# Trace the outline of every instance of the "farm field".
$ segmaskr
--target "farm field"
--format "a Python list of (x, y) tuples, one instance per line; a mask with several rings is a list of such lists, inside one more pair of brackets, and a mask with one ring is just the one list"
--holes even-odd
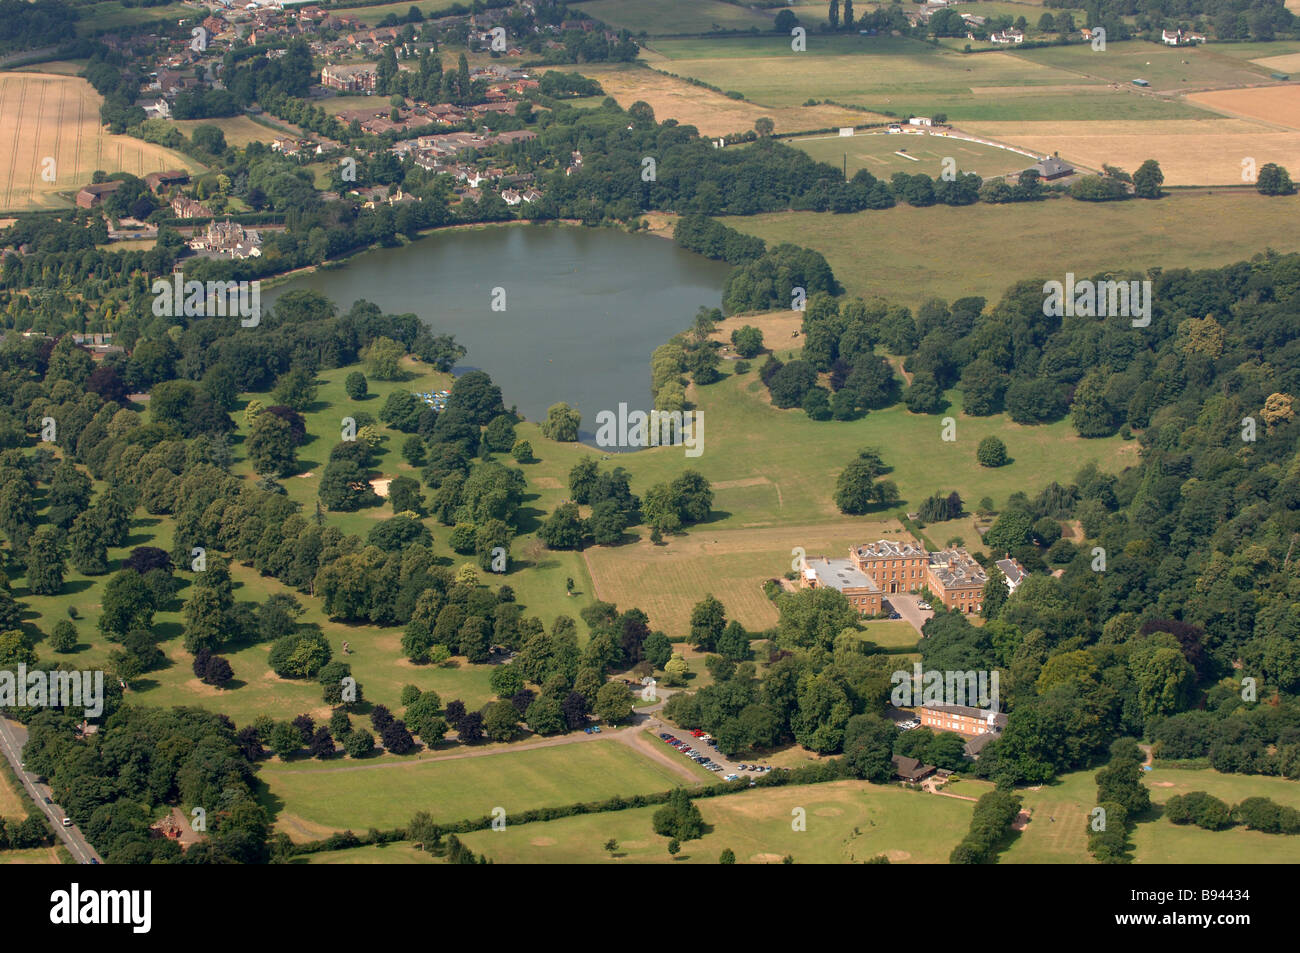
[(1015, 58), (1098, 80), (1125, 85), (1135, 78), (1146, 79), (1151, 85), (1147, 93), (1172, 93), (1239, 86), (1269, 82), (1269, 71), (1245, 59), (1218, 53), (1216, 45), (1172, 48), (1137, 40), (1107, 43), (1105, 51), (1094, 51), (1089, 44), (1046, 47), (1007, 54)]
[(765, 31), (772, 30), (774, 12), (711, 0), (589, 0), (572, 4), (573, 8), (605, 22), (614, 29), (627, 29), (635, 35), (645, 32), (651, 35), (705, 33), (756, 28)]
[(1268, 70), (1286, 73), (1300, 69), (1300, 53), (1287, 53), (1259, 58), (1250, 61)]
[(118, 29), (161, 20), (172, 20), (194, 16), (194, 8), (178, 2), (157, 6), (126, 6), (116, 0), (105, 0), (88, 7), (81, 7), (81, 18), (74, 24), (77, 36), (86, 36)]
[[(847, 166), (846, 171), (849, 178), (864, 167), (878, 178), (887, 179), (896, 172), (923, 173), (938, 179), (944, 170), (944, 160), (949, 157), (956, 161), (956, 171), (977, 173), (986, 179), (1024, 169), (1038, 160), (1007, 149), (939, 135), (859, 133), (851, 137), (823, 135), (814, 138), (786, 140), (790, 144), (806, 152), (813, 158), (839, 168)], [(905, 151), (910, 159), (895, 153)]]
[[(1086, 210), (1070, 199), (1002, 206), (983, 204), (962, 208), (909, 208), (827, 216), (814, 213), (784, 213), (720, 219), (730, 226), (775, 243), (790, 241), (822, 252), (850, 294), (881, 297), (914, 307), (933, 295), (948, 299), (977, 294), (996, 302), (1011, 282), (1022, 279), (1058, 277), (1065, 273), (1092, 274), (1114, 269), (1143, 270), (1155, 266), (1199, 268), (1225, 265), (1270, 247), (1281, 253), (1300, 250), (1300, 238), (1292, 226), (1300, 204), (1296, 197), (1269, 198), (1245, 190), (1238, 192), (1173, 194), (1159, 200), (1090, 204)], [(1069, 243), (1058, 240), (1063, 215), (1086, 219), (1089, 226), (1072, 229)], [(1016, 242), (990, 242), (990, 235), (1017, 236)], [(1033, 261), (1025, 261), (1023, 248), (1035, 248)]]
[[(436, 822), (446, 823), (489, 815), (497, 805), (510, 812), (605, 799), (612, 796), (665, 791), (681, 784), (684, 778), (674, 770), (611, 738), (577, 743), (457, 758), (396, 758), (388, 756), (369, 761), (267, 763), (260, 768), (259, 777), (266, 785), (266, 798), (279, 814), (278, 828), (296, 839), (312, 839), (340, 829), (388, 828), (405, 825), (417, 811), (427, 810)], [(713, 776), (700, 770), (702, 782)]]
[[(703, 838), (685, 842), (675, 861), (666, 851), (667, 840), (653, 833), (651, 807), (516, 826), (501, 832), (475, 832), (460, 836), (467, 846), (499, 863), (716, 863), (723, 849), (732, 849), (738, 863), (780, 863), (783, 856), (791, 855), (795, 863), (861, 863), (883, 853), (894, 863), (943, 863), (967, 830), (974, 802), (855, 781), (838, 781), (823, 784), (756, 789), (695, 801), (707, 827)], [(806, 811), (806, 831), (792, 830), (792, 812), (797, 807)], [(612, 857), (603, 847), (611, 837), (620, 844)]]
[(265, 119), (276, 128), (246, 116), (234, 116), (210, 119), (190, 120), (174, 120), (173, 124), (179, 128), (187, 137), (192, 136), (194, 128), (201, 125), (211, 125), (221, 129), (228, 145), (241, 148), (254, 141), (269, 143), (279, 135), (301, 135), (292, 126), (271, 118)]
[[(1205, 119), (1197, 120), (1173, 120), (1157, 124), (1121, 120), (1113, 122), (988, 122), (964, 124), (964, 130), (1044, 154), (1058, 154), (1075, 164), (1096, 170), (1108, 163), (1134, 172), (1147, 158), (1159, 161), (1167, 186), (1216, 185), (1242, 185), (1242, 157), (1253, 156), (1259, 165), (1275, 161), (1289, 168), (1300, 168), (1300, 131), (1290, 132), (1258, 122), (1238, 119)], [(1272, 90), (1242, 90), (1229, 93), (1205, 93), (1204, 97), (1236, 96), (1241, 93), (1264, 93)], [(1300, 89), (1291, 90), (1297, 108), (1296, 119), (1300, 124)]]
[(90, 63), (88, 59), (63, 60), (45, 61), (24, 66), (13, 68), (12, 72), (30, 72), (64, 76), (76, 76)]
[(1213, 110), (1255, 119), (1293, 129), (1300, 129), (1300, 86), (1273, 86), (1267, 87), (1199, 93), (1188, 98)]
[(56, 865), (70, 863), (71, 859), (64, 847), (58, 845), (50, 847), (41, 847), (28, 849), (0, 851), (0, 865)]
[(19, 795), (15, 782), (11, 780), (9, 771), (2, 771), (0, 775), (0, 817), (9, 818), (23, 818), (26, 813), (26, 806), (25, 799)]
[[(0, 73), (0, 211), (23, 211), (72, 207), (72, 194), (89, 182), (94, 170), (129, 172), (141, 177), (150, 172), (173, 168), (200, 169), (200, 165), (179, 153), (123, 135), (109, 135), (99, 124), (100, 97), (86, 81), (71, 76), (36, 73)], [(45, 158), (54, 158), (54, 182), (41, 179)]]
[(1055, 119), (1067, 114), (1079, 119), (1159, 119), (1196, 117), (1201, 112), (1185, 104), (1139, 95), (1106, 82), (1008, 53), (968, 56), (906, 38), (810, 35), (808, 51), (794, 54), (785, 38), (772, 35), (729, 38), (660, 40), (651, 43), (652, 53), (643, 57), (659, 69), (744, 93), (747, 99), (764, 106), (796, 106), (811, 98), (848, 104), (900, 116), (946, 113), (951, 121)]
[(684, 125), (694, 125), (703, 135), (718, 136), (752, 130), (756, 119), (763, 117), (772, 118), (777, 132), (788, 132), (880, 121), (882, 117), (829, 105), (764, 107), (738, 100), (657, 71), (634, 65), (584, 64), (577, 68), (583, 75), (599, 81), (606, 94), (613, 97), (625, 108), (640, 100), (651, 105), (658, 119), (674, 118)]
[(331, 8), (331, 14), (339, 17), (352, 16), (357, 17), (366, 26), (373, 26), (391, 13), (404, 18), (412, 6), (416, 7), (428, 18), (451, 8), (456, 0), (403, 0), (405, 1), (369, 6)]

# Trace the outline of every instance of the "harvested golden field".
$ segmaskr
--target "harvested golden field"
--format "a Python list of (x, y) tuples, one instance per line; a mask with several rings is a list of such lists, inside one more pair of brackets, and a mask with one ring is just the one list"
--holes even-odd
[[(736, 619), (753, 633), (777, 625), (777, 610), (760, 588), (765, 579), (781, 576), (792, 567), (792, 548), (801, 546), (810, 555), (845, 556), (852, 543), (885, 538), (899, 538), (904, 532), (898, 521), (843, 517), (834, 521), (812, 525), (711, 531), (707, 525), (696, 527), (688, 536), (672, 537), (666, 545), (656, 546), (646, 540), (616, 547), (591, 547), (583, 553), (594, 584), (596, 598), (623, 606), (636, 606), (648, 614), (652, 626), (671, 636), (688, 634), (691, 607), (711, 592), (725, 605), (728, 619)], [(779, 486), (763, 477), (714, 483), (714, 510), (729, 510), (728, 497), (752, 493), (780, 495)]]
[(674, 118), (684, 125), (693, 125), (705, 136), (718, 136), (752, 130), (756, 119), (767, 116), (774, 121), (777, 132), (791, 132), (852, 125), (881, 120), (885, 118), (872, 114), (823, 105), (811, 107), (798, 106), (764, 107), (731, 98), (719, 93), (649, 69), (630, 66), (583, 65), (578, 69), (582, 74), (600, 82), (606, 94), (615, 98), (624, 108), (639, 100), (651, 105), (658, 119)]
[[(1138, 121), (1090, 122), (986, 122), (962, 124), (964, 129), (993, 139), (1049, 154), (1057, 152), (1072, 163), (1096, 170), (1106, 163), (1132, 171), (1148, 158), (1157, 159), (1165, 176), (1165, 184), (1171, 186), (1242, 184), (1242, 159), (1251, 156), (1258, 165), (1274, 161), (1290, 168), (1300, 167), (1300, 133), (1281, 130), (1243, 119), (1210, 119), (1202, 120), (1168, 120), (1156, 124)], [(1221, 96), (1233, 93), (1209, 93), (1204, 96)]]
[[(173, 168), (196, 170), (202, 167), (177, 152), (122, 135), (109, 135), (99, 123), (100, 97), (86, 81), (74, 77), (35, 73), (0, 73), (0, 210), (17, 211), (71, 207), (73, 194), (98, 170), (127, 172), (143, 177), (146, 173)], [(44, 181), (43, 171), (51, 172), (53, 181)]]
[(1256, 119), (1269, 123), (1300, 130), (1300, 86), (1270, 86), (1243, 89), (1225, 90), (1193, 94), (1187, 98), (1199, 105), (1233, 115)]
[(1276, 71), (1285, 73), (1300, 71), (1300, 52), (1260, 58), (1251, 60), (1254, 64)]

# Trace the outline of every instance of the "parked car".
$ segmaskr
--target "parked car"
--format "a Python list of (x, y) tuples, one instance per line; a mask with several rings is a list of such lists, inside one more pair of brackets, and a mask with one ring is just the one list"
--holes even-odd
[(931, 610), (932, 606), (926, 602), (918, 602), (917, 606), (919, 610), (927, 611)]
[(894, 611), (889, 614), (889, 620), (896, 620), (901, 619), (901, 615), (896, 611)]
[(738, 775), (734, 774), (729, 774), (725, 776), (724, 780), (729, 781), (733, 781), (738, 779)]

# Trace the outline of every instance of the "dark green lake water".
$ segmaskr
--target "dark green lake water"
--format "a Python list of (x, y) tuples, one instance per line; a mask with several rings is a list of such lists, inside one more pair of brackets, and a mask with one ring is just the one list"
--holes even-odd
[[(542, 420), (551, 404), (564, 400), (581, 410), (583, 442), (592, 442), (596, 413), (627, 403), (630, 409), (650, 410), (649, 365), (652, 350), (691, 325), (698, 306), (718, 307), (728, 266), (688, 252), (664, 238), (572, 226), (511, 226), (435, 233), (404, 247), (366, 253), (339, 269), (305, 275), (267, 291), (267, 304), (288, 289), (305, 288), (322, 293), (344, 311), (357, 299), (368, 299), (388, 313), (413, 312), (437, 332), (450, 333), (470, 351), (456, 373), (485, 369), (503, 390), (506, 406), (514, 404), (527, 420)], [(495, 288), (504, 288), (506, 311), (491, 309)]]

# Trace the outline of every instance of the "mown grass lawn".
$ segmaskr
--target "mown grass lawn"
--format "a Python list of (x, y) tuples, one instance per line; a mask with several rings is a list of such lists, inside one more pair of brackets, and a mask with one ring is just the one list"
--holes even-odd
[[(1143, 773), (1155, 809), (1138, 822), (1131, 836), (1133, 862), (1143, 864), (1193, 863), (1210, 864), (1294, 862), (1300, 844), (1294, 836), (1265, 834), (1238, 827), (1212, 833), (1192, 825), (1174, 825), (1163, 816), (1162, 806), (1172, 795), (1204, 790), (1233, 806), (1251, 796), (1265, 796), (1280, 804), (1300, 808), (1300, 784), (1280, 778), (1220, 773), (1211, 769), (1186, 770), (1160, 767), (1158, 762), (1152, 771)], [(1039, 790), (1017, 789), (1026, 809), (1033, 810), (1032, 822), (1000, 857), (1000, 863), (1093, 863), (1086, 845), (1090, 813), (1096, 805), (1096, 769), (1065, 774), (1054, 784), (1042, 786)]]
[(508, 814), (536, 808), (607, 799), (612, 796), (665, 791), (682, 784), (682, 776), (616, 740), (600, 739), (550, 747), (512, 750), (505, 748), (491, 755), (454, 758), (386, 756), (359, 762), (343, 759), (328, 762), (306, 761), (263, 763), (258, 776), (266, 784), (265, 800), (280, 816), (280, 827), (293, 835), (301, 830), (385, 829), (405, 825), (417, 811), (428, 811), (436, 821), (447, 823), (491, 814), (495, 807), (503, 807)]
[[(896, 863), (944, 863), (968, 828), (973, 802), (855, 781), (838, 781), (825, 784), (752, 789), (739, 793), (695, 800), (707, 825), (704, 837), (684, 843), (675, 861), (666, 851), (667, 839), (654, 834), (651, 820), (655, 807), (569, 818), (463, 835), (462, 840), (473, 850), (501, 863), (716, 863), (723, 849), (732, 849), (738, 863), (778, 863), (790, 854), (795, 863), (861, 863), (883, 853)], [(801, 810), (807, 829), (794, 830), (795, 811)], [(611, 837), (619, 842), (612, 855), (603, 847)]]

